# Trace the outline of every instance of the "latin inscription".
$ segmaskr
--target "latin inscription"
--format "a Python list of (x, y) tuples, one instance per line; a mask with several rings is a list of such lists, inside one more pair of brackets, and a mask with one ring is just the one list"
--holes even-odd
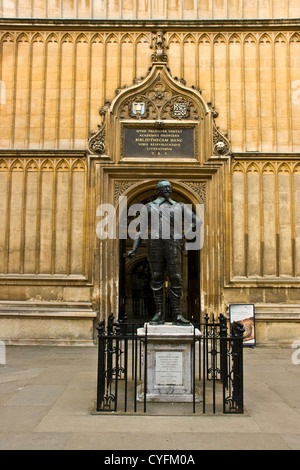
[(171, 128), (167, 129), (137, 128), (125, 128), (124, 157), (147, 158), (151, 157), (170, 158), (194, 158), (194, 128)]

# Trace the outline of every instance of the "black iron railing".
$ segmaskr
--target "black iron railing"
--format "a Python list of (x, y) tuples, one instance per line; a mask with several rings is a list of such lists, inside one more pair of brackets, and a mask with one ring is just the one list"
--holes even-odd
[[(205, 316), (203, 323), (194, 323), (194, 333), (191, 344), (192, 403), (183, 405), (185, 414), (189, 405), (191, 413), (243, 413), (243, 327), (239, 323), (232, 332), (228, 335), (226, 318), (221, 314), (218, 318)], [(148, 341), (147, 328), (143, 334), (137, 334), (137, 329), (145, 325), (130, 324), (125, 321), (115, 321), (111, 314), (106, 325), (103, 320), (98, 326), (98, 371), (96, 412), (140, 412), (159, 413), (159, 409), (147, 401), (147, 349)], [(138, 400), (138, 390), (141, 386), (146, 393), (142, 394), (142, 400)], [(164, 412), (172, 405), (164, 402)], [(201, 330), (201, 337), (195, 334), (196, 329)], [(176, 404), (177, 412), (181, 405)]]

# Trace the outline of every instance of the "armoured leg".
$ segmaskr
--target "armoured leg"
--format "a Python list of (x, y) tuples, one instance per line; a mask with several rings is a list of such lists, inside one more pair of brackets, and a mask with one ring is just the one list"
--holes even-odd
[(188, 325), (191, 323), (182, 316), (181, 307), (182, 282), (181, 279), (181, 252), (179, 242), (174, 240), (173, 244), (169, 243), (168, 246), (168, 262), (167, 264), (168, 268), (168, 272), (170, 283), (170, 297), (172, 308), (173, 323), (181, 325)]
[(163, 246), (161, 240), (148, 240), (148, 257), (151, 269), (152, 275), (152, 281), (151, 285), (154, 297), (155, 302), (156, 310), (155, 314), (150, 323), (155, 324), (160, 324), (164, 323), (164, 269)]
[(153, 291), (154, 298), (156, 307), (156, 312), (150, 323), (153, 324), (163, 324), (164, 322), (164, 318), (165, 314), (164, 313), (164, 282), (157, 282), (153, 281), (151, 286)]
[(184, 325), (190, 325), (190, 322), (182, 316), (181, 307), (181, 287), (172, 287), (171, 285), (170, 289), (171, 301), (173, 316), (173, 324)]

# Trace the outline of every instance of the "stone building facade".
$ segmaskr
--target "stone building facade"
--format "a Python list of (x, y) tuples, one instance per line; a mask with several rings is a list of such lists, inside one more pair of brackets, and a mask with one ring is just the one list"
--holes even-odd
[[(188, 315), (227, 312), (230, 304), (254, 304), (257, 343), (290, 343), (300, 335), (300, 215), (297, 204), (300, 200), (300, 8), (298, 0), (47, 0), (0, 0), (1, 29), (0, 34), (0, 221), (0, 338), (12, 344), (93, 344), (97, 321), (110, 315), (132, 311), (138, 295), (135, 284), (145, 273), (143, 251), (138, 264), (124, 261), (125, 242), (101, 240), (97, 237), (98, 204), (111, 203), (118, 209), (119, 196), (126, 196), (130, 202), (147, 200), (160, 177), (168, 177), (173, 184), (174, 196), (194, 205), (205, 204), (205, 242), (198, 261), (186, 257), (184, 265), (184, 306)], [(169, 127), (192, 128), (195, 138), (194, 155), (189, 159), (156, 156), (126, 157), (123, 147), (124, 132), (138, 120), (130, 114), (128, 102), (141, 97), (152, 105), (152, 115), (146, 119), (153, 124), (163, 119)], [(189, 116), (173, 115), (171, 105), (175, 96), (191, 110)], [(154, 57), (159, 31), (162, 35), (164, 57)], [(155, 116), (153, 109), (160, 110), (165, 105), (165, 114)]]

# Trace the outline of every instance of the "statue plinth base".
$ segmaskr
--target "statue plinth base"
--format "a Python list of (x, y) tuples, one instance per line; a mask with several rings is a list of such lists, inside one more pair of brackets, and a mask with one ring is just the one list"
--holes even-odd
[[(201, 336), (201, 332), (192, 325), (183, 326), (166, 323), (162, 325), (153, 325), (146, 323), (143, 328), (138, 329), (137, 336), (145, 336), (147, 332), (147, 371), (147, 377), (146, 381), (147, 387), (146, 402), (193, 402), (193, 381), (192, 377), (193, 371), (193, 347), (195, 347), (194, 339)], [(144, 401), (144, 382), (138, 392), (138, 401)], [(200, 401), (200, 396), (196, 392), (195, 397), (196, 401)], [(145, 341), (144, 343), (144, 368), (145, 366)]]

